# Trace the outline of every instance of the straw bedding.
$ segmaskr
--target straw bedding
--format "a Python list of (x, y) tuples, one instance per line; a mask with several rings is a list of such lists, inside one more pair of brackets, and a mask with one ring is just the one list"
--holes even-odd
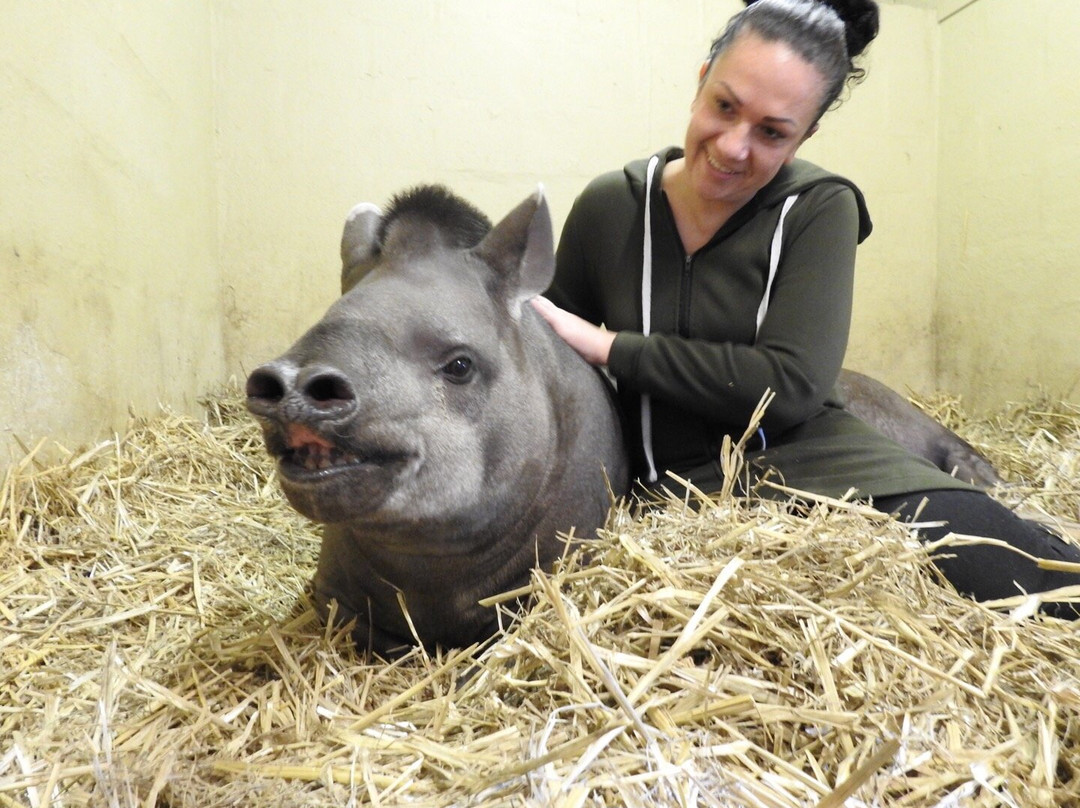
[[(258, 435), (234, 390), (209, 397), (205, 422), (168, 413), (134, 421), (123, 436), (48, 464), (33, 450), (9, 472), (0, 491), (0, 806), (464, 805), (1041, 806), (1076, 804), (1080, 785), (1080, 626), (1030, 615), (1035, 604), (1021, 599), (992, 609), (962, 600), (937, 581), (924, 551), (906, 529), (868, 509), (836, 501), (803, 507), (716, 495), (690, 506), (673, 499), (641, 514), (619, 507), (587, 560), (573, 554), (551, 575), (535, 575), (525, 614), (486, 648), (412, 654), (393, 663), (366, 660), (314, 618), (304, 591), (318, 548), (317, 530), (283, 504)], [(1080, 479), (1080, 410), (1038, 401), (979, 420), (965, 416), (956, 400), (941, 398), (925, 406), (987, 451), (1014, 484), (998, 495), (1029, 510), (1075, 521)]]

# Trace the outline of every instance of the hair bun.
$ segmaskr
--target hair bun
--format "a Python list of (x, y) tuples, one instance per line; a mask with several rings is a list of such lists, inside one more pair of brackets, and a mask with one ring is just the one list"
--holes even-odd
[(879, 32), (879, 9), (875, 0), (819, 0), (834, 9), (845, 24), (846, 40), (850, 59), (862, 53)]
[[(879, 32), (879, 9), (876, 0), (809, 0), (813, 2), (819, 2), (833, 9), (845, 25), (845, 36), (849, 59), (853, 59), (862, 53)], [(749, 6), (758, 0), (743, 0), (745, 6)]]

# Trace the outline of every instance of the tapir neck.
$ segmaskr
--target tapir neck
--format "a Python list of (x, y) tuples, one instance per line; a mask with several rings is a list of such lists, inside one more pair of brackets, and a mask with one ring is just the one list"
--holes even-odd
[[(625, 490), (627, 471), (613, 400), (600, 375), (582, 362), (529, 308), (522, 317), (523, 340), (515, 349), (528, 356), (532, 375), (522, 379), (512, 402), (503, 402), (503, 411), (487, 425), (494, 444), (487, 448), (482, 495), (471, 499), (476, 505), (398, 519), (384, 510), (375, 516), (326, 526), (315, 589), (322, 603), (335, 599), (362, 625), (407, 643), (414, 632), (425, 644), (462, 645), (492, 633), (496, 611), (478, 606), (478, 600), (526, 585), (534, 567), (548, 568), (566, 546), (561, 530), (589, 539), (604, 522), (609, 504), (608, 479), (617, 493)], [(410, 618), (406, 622), (400, 606), (403, 600)]]
[[(493, 610), (479, 606), (478, 600), (526, 585), (534, 566), (549, 566), (560, 545), (555, 542), (556, 526), (550, 523), (538, 501), (523, 512), (502, 512), (482, 525), (459, 526), (449, 533), (446, 525), (415, 525), (412, 532), (396, 530), (374, 534), (368, 530), (357, 532), (344, 524), (326, 525), (315, 588), (324, 600), (336, 599), (352, 613), (366, 612), (381, 631), (409, 643), (413, 630), (425, 644), (467, 645), (492, 633), (497, 616)], [(439, 532), (439, 548), (417, 551), (416, 536), (430, 529)], [(348, 567), (342, 567), (334, 559), (351, 558)], [(406, 623), (400, 608), (403, 601), (410, 619)]]

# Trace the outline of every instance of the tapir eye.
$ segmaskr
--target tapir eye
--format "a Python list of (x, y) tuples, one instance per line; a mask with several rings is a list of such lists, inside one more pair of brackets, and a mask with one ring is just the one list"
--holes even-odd
[(441, 368), (441, 371), (449, 381), (457, 383), (464, 383), (470, 380), (474, 374), (474, 363), (468, 356), (457, 356), (452, 359)]

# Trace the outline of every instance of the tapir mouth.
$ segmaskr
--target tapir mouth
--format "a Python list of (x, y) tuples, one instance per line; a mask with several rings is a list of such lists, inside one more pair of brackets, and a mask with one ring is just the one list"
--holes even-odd
[(345, 449), (339, 446), (305, 426), (298, 424), (289, 424), (271, 450), (277, 457), (279, 469), (284, 476), (297, 480), (315, 481), (336, 472), (366, 466), (387, 466), (408, 460), (410, 452), (389, 450), (375, 445)]
[(310, 472), (324, 471), (328, 469), (359, 464), (361, 460), (358, 455), (332, 447), (327, 447), (316, 445), (310, 445), (288, 450), (281, 458), (281, 462)]

